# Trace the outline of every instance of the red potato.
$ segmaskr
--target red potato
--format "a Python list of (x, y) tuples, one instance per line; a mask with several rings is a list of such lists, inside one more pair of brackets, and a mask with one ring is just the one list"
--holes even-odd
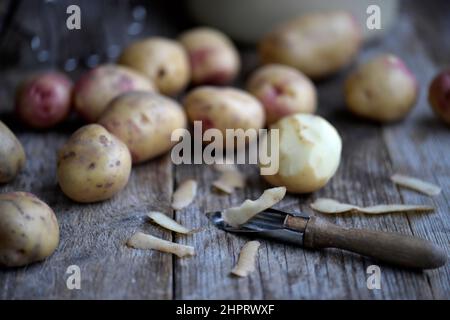
[(312, 81), (299, 71), (291, 67), (282, 65), (272, 64), (260, 68), (253, 73), (248, 82), (247, 88), (264, 106), (266, 113), (267, 124), (271, 124), (286, 116), (296, 113), (315, 113), (317, 106), (317, 94), (316, 89)]
[(134, 42), (124, 49), (118, 61), (119, 64), (127, 66), (142, 73), (152, 81), (161, 93), (172, 96), (177, 94), (183, 90), (189, 82), (191, 76), (188, 56), (184, 48), (176, 41), (160, 37), (152, 37)]
[(414, 106), (417, 99), (418, 91), (418, 87), (416, 78), (401, 59), (391, 54), (383, 54), (362, 65), (348, 77), (345, 86), (345, 95), (348, 109), (354, 114), (364, 118), (384, 123), (389, 122), (398, 121), (406, 117)]
[(66, 75), (56, 72), (51, 71), (32, 76), (28, 79), (19, 87), (16, 98), (16, 104), (15, 109), (20, 119), (29, 126), (36, 129), (45, 129), (50, 128), (60, 123), (66, 119), (69, 114), (71, 105), (72, 86), (72, 82)]
[(438, 117), (450, 126), (450, 69), (449, 69), (442, 72), (435, 77), (430, 86), (429, 91), (429, 101), (432, 108)]
[(202, 86), (191, 91), (184, 99), (183, 104), (189, 119), (191, 122), (202, 121), (202, 127), (203, 131), (214, 128), (220, 130), (225, 139), (227, 129), (241, 129), (245, 131), (249, 129), (259, 130), (265, 125), (265, 117), (264, 108), (258, 100), (245, 91), (229, 87), (222, 87)]
[(142, 90), (154, 92), (156, 90), (152, 82), (143, 75), (127, 67), (109, 64), (100, 66), (95, 68), (82, 76), (76, 84), (74, 90), (74, 105), (75, 109), (87, 122), (96, 122), (106, 108), (109, 102), (121, 94), (129, 91)]
[(359, 51), (362, 42), (361, 27), (353, 15), (345, 11), (326, 11), (306, 14), (283, 24), (267, 35), (262, 40), (259, 47), (260, 58), (264, 64), (273, 63), (285, 64), (297, 68), (310, 78), (323, 78), (337, 72), (352, 62)]
[(133, 164), (141, 163), (154, 158), (169, 151), (176, 142), (171, 141), (171, 135), (174, 130), (178, 129), (185, 128), (187, 122), (185, 113), (179, 104), (174, 100), (158, 94), (138, 91), (123, 94), (112, 101), (99, 120), (99, 124), (103, 125), (106, 129), (124, 142), (127, 146), (131, 153)]
[(202, 84), (208, 84), (223, 85), (232, 82), (239, 72), (240, 66), (240, 60), (239, 55), (233, 43), (226, 35), (219, 31), (211, 28), (201, 27), (184, 32), (179, 38), (180, 43), (184, 46), (189, 56), (193, 83), (197, 85)]

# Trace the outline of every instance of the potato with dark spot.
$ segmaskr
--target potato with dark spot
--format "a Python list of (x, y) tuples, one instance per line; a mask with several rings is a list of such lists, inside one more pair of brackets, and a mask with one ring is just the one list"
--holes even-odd
[[(226, 139), (226, 129), (241, 129), (246, 132), (249, 129), (254, 132), (264, 127), (265, 121), (265, 115), (263, 106), (256, 98), (244, 91), (229, 87), (222, 87), (202, 86), (191, 91), (185, 98), (183, 104), (191, 122), (201, 121), (203, 131), (214, 128), (219, 130)], [(227, 142), (225, 138), (223, 142)]]
[(383, 54), (362, 65), (348, 77), (345, 86), (345, 96), (348, 109), (354, 114), (367, 119), (383, 123), (398, 121), (404, 118), (412, 109), (416, 103), (418, 92), (418, 87), (416, 78), (401, 59), (391, 54)]
[(429, 91), (429, 101), (432, 108), (438, 117), (450, 126), (450, 69), (449, 69), (442, 72), (435, 77), (430, 86)]
[(171, 141), (171, 135), (174, 130), (186, 127), (186, 117), (184, 112), (180, 105), (175, 101), (171, 99), (155, 93), (141, 92), (136, 91), (124, 94), (113, 100), (99, 120), (99, 123), (120, 139), (125, 142), (131, 153), (134, 164), (143, 162), (154, 158), (170, 150), (175, 143)]
[(108, 132), (105, 128), (97, 124), (92, 124), (83, 127), (76, 131), (62, 148), (58, 151), (57, 175), (59, 184), (63, 192), (70, 198), (75, 201), (83, 203), (91, 203), (105, 200), (111, 198), (125, 187), (129, 179), (131, 168), (131, 156), (129, 151), (125, 144), (113, 135)]
[(223, 85), (232, 82), (239, 72), (240, 66), (240, 60), (239, 55), (234, 45), (228, 37), (220, 31), (211, 28), (201, 27), (184, 32), (179, 38), (180, 43), (184, 46), (189, 56), (193, 83), (197, 85), (202, 84), (206, 84)]
[(16, 137), (4, 123), (0, 120), (0, 183), (5, 183), (9, 182), (15, 178), (25, 165), (26, 158), (24, 150), (22, 145)]
[(123, 66), (109, 64), (97, 67), (82, 76), (76, 84), (74, 88), (74, 105), (75, 109), (86, 121), (91, 122), (97, 121), (101, 114), (106, 108), (107, 104), (116, 97), (123, 93), (131, 91), (140, 90), (154, 91), (156, 90), (152, 82), (142, 74), (131, 69)]
[(32, 194), (23, 192), (12, 192), (8, 193), (0, 194), (0, 265), (8, 267), (18, 267), (44, 260), (51, 255), (56, 249), (59, 243), (59, 226), (55, 215), (52, 209), (45, 203)]
[(273, 64), (264, 66), (256, 70), (251, 76), (248, 82), (247, 89), (252, 94), (263, 104), (266, 114), (267, 124), (271, 124), (286, 116), (296, 113), (315, 113), (317, 105), (317, 94), (316, 89), (312, 81), (299, 71), (291, 67), (282, 65)]
[(141, 40), (133, 43), (125, 49), (119, 58), (118, 62), (141, 72), (149, 78), (156, 86), (160, 92), (166, 95), (174, 95), (182, 91), (187, 85), (190, 80), (190, 68), (187, 54), (183, 47), (178, 42), (168, 39), (160, 37), (154, 37)]
[(311, 78), (323, 78), (337, 72), (352, 62), (359, 51), (362, 40), (361, 27), (350, 13), (343, 11), (326, 11), (306, 14), (285, 23), (262, 39), (259, 49), (261, 59), (265, 64), (274, 63), (289, 65), (298, 69)]
[(71, 108), (72, 90), (72, 82), (68, 77), (61, 73), (57, 72), (46, 72), (29, 77), (17, 90), (15, 110), (21, 120), (30, 127), (37, 129), (45, 129), (50, 128), (64, 121), (68, 116)]

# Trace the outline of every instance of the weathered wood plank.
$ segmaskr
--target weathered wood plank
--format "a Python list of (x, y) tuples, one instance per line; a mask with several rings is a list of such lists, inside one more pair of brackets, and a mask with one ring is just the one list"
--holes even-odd
[[(420, 91), (420, 97), (416, 107), (409, 118), (401, 124), (384, 128), (383, 133), (393, 165), (394, 171), (418, 177), (441, 186), (443, 191), (441, 195), (431, 199), (425, 196), (404, 189), (400, 189), (402, 200), (406, 203), (419, 203), (430, 204), (436, 207), (436, 214), (421, 217), (414, 215), (407, 215), (412, 230), (415, 235), (429, 239), (442, 247), (450, 256), (450, 220), (448, 216), (450, 205), (450, 131), (435, 116), (431, 110), (427, 98), (429, 85), (434, 76), (442, 69), (447, 66), (448, 60), (442, 57), (443, 52), (449, 53), (450, 43), (441, 40), (450, 37), (450, 29), (435, 29), (444, 26), (448, 21), (446, 15), (442, 13), (445, 7), (427, 6), (422, 3), (405, 3), (405, 13), (411, 21), (411, 26), (403, 23), (396, 29), (396, 38), (405, 39), (400, 42), (386, 42), (386, 48), (405, 57), (418, 79)], [(450, 292), (450, 267), (447, 263), (445, 267), (427, 273), (428, 280), (432, 288), (434, 298), (449, 298)], [(433, 19), (434, 24), (423, 24), (424, 19)], [(435, 37), (436, 33), (442, 33), (440, 37)], [(418, 16), (416, 12), (426, 12)], [(437, 51), (439, 45), (444, 47)], [(430, 25), (429, 29), (425, 29), (426, 25)]]

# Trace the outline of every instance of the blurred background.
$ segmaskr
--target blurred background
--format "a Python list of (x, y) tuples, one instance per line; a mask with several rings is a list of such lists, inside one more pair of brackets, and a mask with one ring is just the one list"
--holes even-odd
[[(425, 17), (429, 13), (450, 12), (450, 2), (437, 0), (425, 1), (410, 0), (406, 1), (390, 0), (276, 0), (168, 0), (162, 1), (123, 0), (0, 0), (0, 66), (2, 70), (13, 68), (58, 68), (70, 73), (88, 67), (92, 67), (102, 62), (115, 60), (125, 44), (142, 37), (156, 34), (164, 36), (174, 37), (184, 29), (197, 25), (209, 25), (224, 31), (243, 47), (255, 44), (261, 36), (280, 22), (309, 11), (340, 8), (352, 11), (359, 20), (365, 24), (367, 7), (372, 4), (378, 5), (382, 12), (382, 30), (366, 30), (366, 39), (370, 40), (385, 35), (400, 18), (404, 7), (418, 7), (412, 12), (423, 12)], [(66, 21), (69, 16), (66, 12), (67, 7), (74, 4), (81, 8), (81, 30), (69, 30), (66, 26)], [(450, 29), (450, 21), (437, 17), (434, 25), (421, 25), (418, 18), (418, 29), (436, 28), (438, 32), (441, 28)], [(448, 52), (442, 49), (450, 48), (450, 41), (443, 41), (441, 51)]]

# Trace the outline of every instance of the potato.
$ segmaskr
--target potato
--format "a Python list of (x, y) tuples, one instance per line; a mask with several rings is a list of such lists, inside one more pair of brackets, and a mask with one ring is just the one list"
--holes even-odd
[(131, 156), (125, 144), (101, 126), (97, 124), (91, 124), (78, 129), (58, 152), (57, 175), (59, 184), (63, 192), (70, 198), (75, 201), (83, 203), (89, 203), (101, 201), (111, 198), (125, 187), (129, 179), (131, 168)]
[(276, 63), (285, 64), (297, 68), (308, 76), (314, 78), (322, 78), (332, 74), (340, 70), (351, 62), (359, 51), (362, 37), (361, 32), (361, 28), (351, 14), (344, 11), (326, 11), (303, 15), (280, 26), (274, 31), (265, 36), (261, 42), (259, 48), (261, 59), (264, 63)]
[(9, 182), (15, 178), (25, 165), (26, 158), (24, 150), (22, 145), (16, 137), (4, 123), (0, 120), (0, 183), (5, 183)]
[(412, 73), (405, 65), (402, 60), (395, 56), (390, 54), (383, 54), (361, 66), (348, 77), (345, 86), (345, 96), (348, 109), (355, 114), (364, 118), (381, 122), (389, 122), (401, 120), (408, 114), (415, 104), (417, 98), (418, 90), (417, 82), (415, 77)]
[(184, 89), (190, 80), (190, 68), (187, 54), (182, 46), (178, 42), (163, 38), (157, 37), (147, 38), (133, 43), (125, 49), (119, 58), (119, 63), (128, 66), (141, 72), (151, 79), (161, 93), (168, 95), (175, 95)]
[(286, 116), (296, 113), (315, 113), (317, 104), (317, 93), (314, 84), (305, 76), (300, 72), (288, 66), (273, 64), (258, 68), (251, 76), (248, 82), (247, 87), (248, 91), (254, 95), (263, 105), (265, 109), (267, 123), (271, 124)]
[(82, 76), (75, 86), (74, 91), (74, 103), (76, 111), (88, 122), (93, 122), (97, 121), (109, 102), (121, 94), (129, 91), (140, 90), (154, 91), (156, 90), (152, 82), (143, 75), (129, 68), (122, 66), (109, 64), (97, 67)]
[(31, 263), (43, 260), (51, 255), (56, 249), (59, 243), (59, 227), (56, 216), (51, 208), (45, 203), (32, 194), (23, 192), (12, 192), (8, 193), (0, 194), (0, 265), (8, 267), (17, 267), (24, 266)]
[(21, 120), (27, 125), (36, 129), (46, 129), (54, 126), (65, 120), (69, 114), (71, 106), (72, 88), (72, 81), (63, 74), (56, 72), (46, 72), (32, 76), (24, 81), (17, 91), (15, 110)]
[(265, 120), (264, 108), (258, 100), (249, 94), (241, 90), (228, 87), (221, 88), (208, 86), (204, 86), (193, 90), (185, 97), (183, 104), (191, 122), (201, 121), (203, 130), (214, 128), (219, 129), (226, 138), (226, 129), (242, 129), (244, 130), (253, 129), (257, 130), (263, 128)]
[(186, 127), (186, 117), (182, 109), (177, 102), (171, 99), (155, 93), (139, 92), (136, 91), (125, 94), (118, 97), (109, 104), (108, 108), (98, 122), (119, 138), (126, 143), (132, 155), (133, 163), (140, 163), (154, 158), (170, 150), (174, 143), (170, 138), (173, 130)]
[[(316, 191), (324, 187), (337, 171), (341, 157), (342, 144), (340, 136), (334, 127), (326, 120), (318, 116), (307, 114), (296, 114), (283, 118), (272, 126), (270, 130), (279, 129), (279, 149), (278, 172), (272, 175), (263, 175), (264, 179), (271, 184), (275, 186), (285, 186), (289, 192), (296, 193), (308, 193)], [(277, 142), (269, 140), (269, 144)]]
[(240, 60), (239, 55), (234, 45), (226, 35), (217, 30), (209, 28), (202, 27), (187, 31), (180, 36), (179, 40), (186, 50), (189, 56), (193, 83), (197, 85), (202, 84), (208, 84), (223, 85), (232, 82), (239, 72), (240, 66)]
[(445, 122), (450, 125), (450, 69), (449, 69), (442, 72), (435, 77), (430, 86), (429, 91), (429, 101), (432, 108), (438, 117), (442, 119)]

